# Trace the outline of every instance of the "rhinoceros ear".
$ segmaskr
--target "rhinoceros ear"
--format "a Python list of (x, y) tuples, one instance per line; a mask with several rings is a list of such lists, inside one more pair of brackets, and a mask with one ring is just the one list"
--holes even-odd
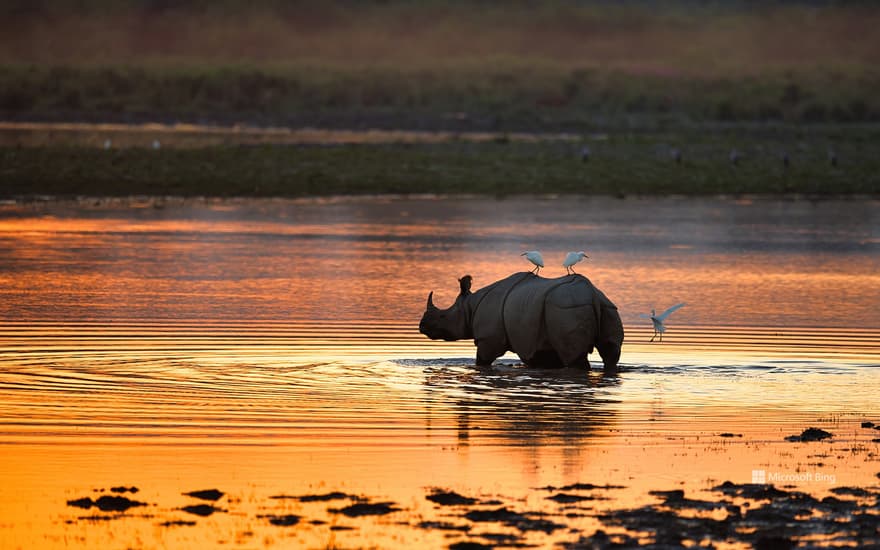
[(429, 310), (437, 309), (433, 302), (432, 298), (433, 294), (433, 290), (428, 295), (426, 308)]
[(460, 287), (460, 294), (465, 295), (469, 294), (472, 283), (472, 277), (469, 275), (465, 275), (459, 279)]

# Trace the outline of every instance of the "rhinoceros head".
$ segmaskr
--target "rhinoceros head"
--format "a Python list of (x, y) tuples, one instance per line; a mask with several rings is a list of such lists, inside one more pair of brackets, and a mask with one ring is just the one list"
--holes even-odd
[(465, 299), (471, 294), (470, 289), (472, 279), (470, 275), (466, 275), (459, 279), (460, 287), (460, 292), (453, 305), (446, 309), (437, 308), (433, 302), (433, 292), (429, 293), (425, 312), (419, 324), (419, 332), (435, 340), (440, 339), (450, 341), (473, 337), (470, 328), (469, 315), (466, 309)]

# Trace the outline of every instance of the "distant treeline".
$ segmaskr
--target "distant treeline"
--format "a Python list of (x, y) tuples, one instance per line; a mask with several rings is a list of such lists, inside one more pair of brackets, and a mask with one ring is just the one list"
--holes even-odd
[(346, 9), (375, 6), (386, 7), (393, 4), (404, 5), (439, 5), (477, 7), (490, 5), (534, 7), (538, 4), (551, 4), (557, 6), (592, 7), (617, 7), (647, 9), (662, 11), (681, 9), (697, 9), (717, 11), (731, 11), (783, 5), (817, 7), (832, 7), (848, 5), (870, 5), (876, 3), (871, 0), (543, 0), (539, 2), (532, 0), (252, 0), (245, 2), (238, 0), (7, 0), (0, 4), (0, 13), (16, 13), (35, 12), (60, 9), (72, 11), (91, 12), (113, 10), (159, 10), (178, 9), (236, 11), (246, 11), (256, 9), (286, 10), (292, 8), (337, 6)]
[(243, 67), (172, 69), (133, 67), (0, 67), (0, 116), (9, 119), (112, 120), (117, 121), (176, 120), (253, 123), (275, 125), (449, 129), (586, 131), (591, 128), (642, 127), (707, 122), (755, 122), (843, 123), (880, 121), (880, 80), (829, 73), (822, 78), (811, 76), (780, 75), (772, 78), (704, 79), (607, 73), (593, 70), (567, 70), (551, 67), (494, 67), (492, 71), (460, 68), (404, 73), (390, 69), (330, 70), (305, 67), (271, 70)]
[(580, 1), (570, 0), (493, 2), (456, 0), (317, 1), (149, 0), (8, 0), (0, 5), (0, 117), (19, 119), (184, 119), (353, 126), (462, 127), (500, 130), (540, 128), (582, 129), (590, 127), (656, 125), (701, 122), (793, 122), (826, 123), (872, 122), (880, 119), (880, 72), (877, 61), (880, 50), (880, 8), (869, 2), (832, 2)]

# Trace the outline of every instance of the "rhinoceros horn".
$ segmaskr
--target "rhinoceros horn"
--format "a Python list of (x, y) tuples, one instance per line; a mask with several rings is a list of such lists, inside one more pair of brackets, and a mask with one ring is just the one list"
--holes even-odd
[(427, 306), (426, 306), (428, 310), (437, 309), (433, 302), (432, 298), (433, 294), (433, 291), (431, 291), (428, 296), (427, 302)]

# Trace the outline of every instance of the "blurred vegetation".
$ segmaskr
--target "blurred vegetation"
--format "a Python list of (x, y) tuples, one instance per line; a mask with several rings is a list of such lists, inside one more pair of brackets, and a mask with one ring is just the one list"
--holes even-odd
[[(395, 193), (564, 194), (568, 193), (622, 195), (786, 193), (814, 196), (880, 193), (880, 159), (875, 148), (880, 132), (875, 128), (843, 128), (831, 126), (820, 129), (775, 128), (719, 129), (711, 133), (667, 132), (614, 134), (579, 143), (562, 141), (513, 142), (500, 137), (494, 142), (465, 142), (315, 146), (222, 146), (191, 149), (160, 148), (101, 149), (76, 147), (0, 148), (0, 196), (13, 197), (39, 194), (73, 196), (175, 195), (190, 196), (287, 196)], [(590, 159), (584, 163), (579, 152), (584, 145), (590, 146)], [(728, 155), (735, 148), (742, 159), (734, 166)], [(682, 151), (681, 163), (675, 161), (673, 150)], [(833, 150), (838, 165), (833, 166), (828, 153)]]
[(624, 126), (651, 127), (715, 121), (726, 122), (749, 121), (818, 123), (833, 122), (864, 122), (880, 120), (880, 78), (825, 73), (713, 79), (639, 75), (581, 69), (569, 70), (561, 66), (498, 61), (488, 66), (457, 66), (404, 73), (392, 68), (343, 69), (308, 67), (257, 69), (245, 67), (200, 68), (76, 67), (0, 66), (0, 114), (9, 119), (110, 120), (114, 121), (183, 120), (334, 127), (420, 128), (578, 130)]
[(877, 121), (880, 117), (880, 68), (876, 63), (880, 49), (880, 10), (869, 3), (813, 2), (665, 2), (629, 1), (467, 2), (463, 0), (335, 2), (263, 0), (259, 2), (158, 0), (18, 0), (4, 2), (0, 11), (0, 116), (7, 119), (104, 120), (182, 120), (346, 127), (388, 127), (523, 130), (656, 127), (707, 122), (749, 121), (815, 123)]

